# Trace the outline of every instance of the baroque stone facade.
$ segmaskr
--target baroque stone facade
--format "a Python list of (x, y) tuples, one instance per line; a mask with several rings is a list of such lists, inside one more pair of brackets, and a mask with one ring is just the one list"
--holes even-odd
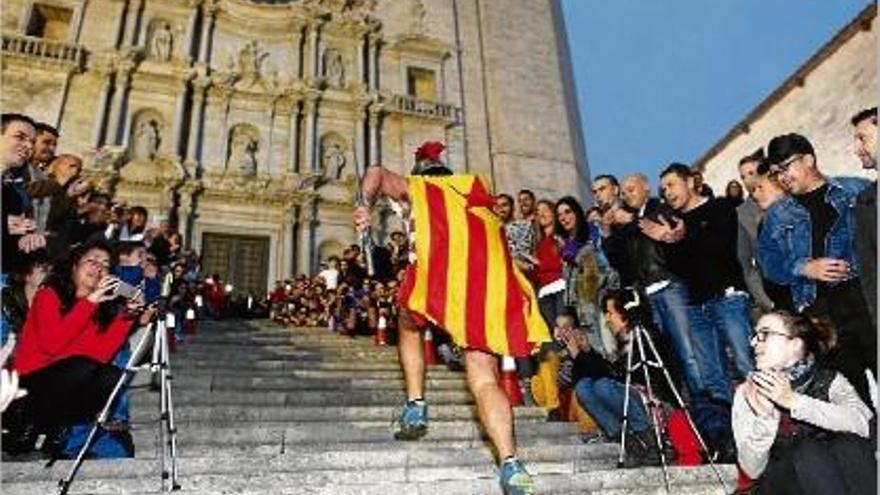
[(738, 177), (738, 160), (767, 144), (774, 136), (790, 132), (797, 132), (808, 137), (816, 149), (819, 169), (829, 176), (842, 175), (872, 177), (873, 172), (864, 172), (854, 153), (850, 118), (860, 110), (877, 105), (878, 86), (877, 39), (877, 6), (871, 3), (849, 24), (840, 31), (765, 100), (694, 164), (703, 170), (706, 181), (719, 194), (723, 194), (727, 182)]
[(350, 220), (356, 174), (365, 164), (378, 162), (403, 173), (413, 166), (413, 149), (427, 138), (446, 141), (450, 168), (486, 175), (500, 191), (529, 186), (541, 195), (586, 194), (588, 175), (559, 0), (6, 0), (2, 20), (2, 110), (22, 112), (59, 127), (61, 151), (84, 155), (87, 172), (133, 204), (141, 204), (178, 224), (190, 246), (211, 251), (202, 241), (212, 234), (249, 236), (269, 242), (265, 281), (315, 270), (318, 261), (355, 240)]

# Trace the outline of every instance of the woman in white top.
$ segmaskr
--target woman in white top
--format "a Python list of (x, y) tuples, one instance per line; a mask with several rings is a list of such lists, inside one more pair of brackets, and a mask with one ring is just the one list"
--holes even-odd
[(788, 494), (811, 495), (875, 494), (877, 469), (869, 438), (869, 423), (873, 415), (843, 375), (822, 366), (819, 362), (833, 341), (833, 330), (808, 318), (783, 312), (774, 312), (761, 317), (751, 342), (755, 353), (756, 369), (736, 391), (732, 414), (733, 430), (737, 448), (739, 465), (755, 482), (748, 493), (782, 495)]

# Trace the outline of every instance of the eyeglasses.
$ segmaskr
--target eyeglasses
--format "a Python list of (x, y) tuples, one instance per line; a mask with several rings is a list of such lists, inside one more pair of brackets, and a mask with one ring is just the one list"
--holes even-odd
[(776, 335), (790, 339), (788, 340), (795, 338), (787, 334), (781, 332), (777, 332), (766, 330), (759, 330), (754, 334), (753, 334), (750, 340), (753, 342), (762, 343), (766, 342), (767, 338), (771, 335)]
[(770, 170), (776, 173), (783, 173), (788, 170), (789, 167), (796, 162), (802, 159), (805, 156), (802, 154), (795, 154), (787, 160), (781, 163), (771, 165)]

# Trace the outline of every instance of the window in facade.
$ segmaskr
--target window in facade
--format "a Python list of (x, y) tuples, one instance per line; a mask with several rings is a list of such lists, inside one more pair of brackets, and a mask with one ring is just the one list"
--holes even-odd
[(67, 41), (69, 37), (70, 27), (72, 15), (72, 10), (67, 8), (56, 6), (36, 3), (33, 6), (28, 24), (26, 30), (26, 35), (58, 41)]
[(424, 100), (434, 101), (437, 99), (436, 82), (436, 76), (434, 71), (422, 68), (409, 67), (407, 73), (407, 95)]

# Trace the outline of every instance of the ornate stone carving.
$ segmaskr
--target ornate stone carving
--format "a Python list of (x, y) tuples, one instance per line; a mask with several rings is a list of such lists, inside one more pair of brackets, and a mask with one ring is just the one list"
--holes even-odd
[(173, 42), (174, 37), (169, 23), (164, 21), (160, 21), (154, 26), (149, 45), (149, 53), (150, 57), (163, 62), (169, 61), (172, 58)]
[(342, 147), (338, 142), (332, 141), (325, 143), (322, 147), (322, 167), (325, 178), (335, 180), (341, 179), (343, 169), (346, 164), (346, 159), (344, 151)]
[(251, 40), (239, 51), (237, 60), (236, 69), (237, 74), (244, 80), (252, 83), (262, 78), (262, 72), (263, 63), (269, 55), (259, 44), (256, 40)]
[(227, 159), (227, 171), (234, 171), (245, 177), (252, 177), (256, 175), (258, 164), (256, 155), (259, 149), (259, 134), (256, 128), (248, 124), (239, 124), (230, 130), (229, 141), (229, 153)]
[(342, 56), (340, 52), (334, 49), (327, 49), (324, 54), (323, 67), (323, 75), (328, 85), (335, 88), (342, 88), (344, 81), (344, 65)]
[(411, 20), (409, 31), (414, 34), (425, 34), (427, 29), (426, 20), (427, 12), (421, 0), (411, 0), (409, 8), (409, 16)]
[(136, 122), (132, 151), (133, 158), (139, 160), (152, 161), (158, 152), (161, 142), (161, 124), (159, 120), (152, 116), (145, 116)]

